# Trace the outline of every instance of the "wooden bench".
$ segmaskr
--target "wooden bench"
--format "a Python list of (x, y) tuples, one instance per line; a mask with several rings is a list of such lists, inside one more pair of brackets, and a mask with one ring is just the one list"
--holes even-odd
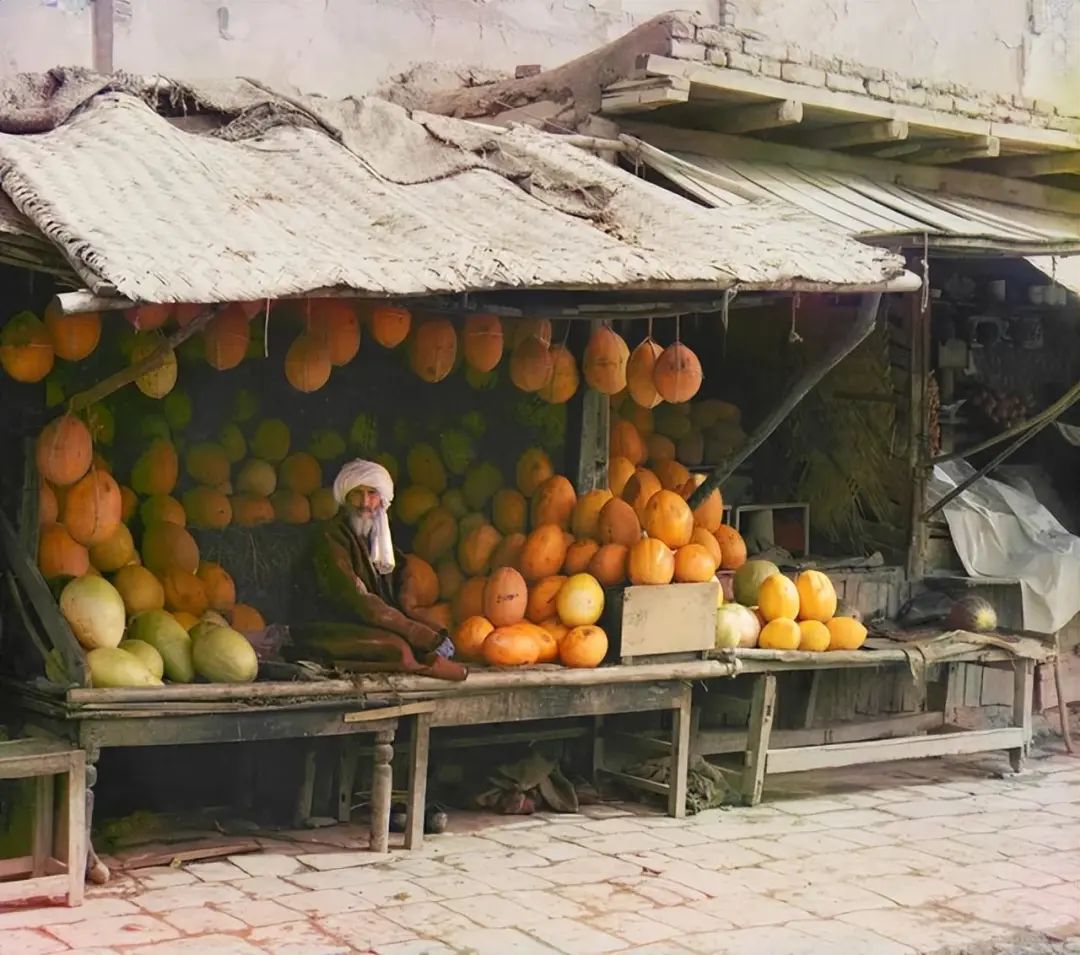
[[(0, 860), (0, 905), (64, 895), (69, 906), (80, 906), (83, 900), (86, 847), (85, 810), (86, 806), (85, 763), (83, 752), (64, 743), (29, 738), (0, 742), (0, 779), (33, 779), (35, 783), (32, 847), (30, 856)], [(61, 860), (54, 856), (55, 827), (54, 822), (56, 785), (58, 778), (62, 780), (65, 803), (60, 829), (64, 844)]]

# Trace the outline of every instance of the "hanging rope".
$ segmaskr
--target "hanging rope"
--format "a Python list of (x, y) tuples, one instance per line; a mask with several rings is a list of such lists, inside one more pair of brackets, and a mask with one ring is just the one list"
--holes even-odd
[(803, 338), (799, 334), (796, 329), (796, 317), (801, 304), (801, 297), (799, 293), (795, 293), (792, 298), (791, 303), (791, 325), (788, 338), (789, 344), (797, 344), (803, 342)]
[(930, 270), (928, 252), (928, 232), (924, 232), (924, 236), (922, 260), (922, 277), (923, 281), (921, 293), (921, 310), (924, 312), (928, 311), (930, 299)]
[(268, 297), (265, 301), (264, 322), (264, 358), (269, 358), (269, 326), (271, 305), (271, 301)]

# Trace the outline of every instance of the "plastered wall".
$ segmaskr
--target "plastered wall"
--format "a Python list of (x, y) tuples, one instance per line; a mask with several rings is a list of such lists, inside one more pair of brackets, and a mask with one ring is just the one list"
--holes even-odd
[[(675, 0), (116, 0), (115, 64), (122, 69), (197, 77), (247, 75), (331, 94), (369, 91), (385, 78), (419, 60), (506, 69), (528, 62), (550, 67), (613, 39), (638, 23), (679, 3)], [(717, 20), (725, 7), (733, 25), (825, 55), (861, 61), (911, 77), (923, 76), (967, 87), (1060, 103), (1080, 97), (1080, 3), (1075, 0), (701, 0), (681, 5)], [(0, 72), (43, 69), (60, 62), (91, 65), (91, 0), (0, 0)]]

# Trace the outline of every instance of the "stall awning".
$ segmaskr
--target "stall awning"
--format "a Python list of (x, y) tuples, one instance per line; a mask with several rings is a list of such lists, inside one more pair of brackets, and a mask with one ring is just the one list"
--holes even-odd
[[(687, 291), (731, 288), (865, 290), (912, 285), (899, 255), (860, 244), (797, 208), (751, 204), (720, 216), (551, 136), (529, 128), (499, 129), (417, 112), (374, 98), (335, 100), (277, 93), (243, 80), (204, 88), (167, 80), (61, 74), (49, 83), (0, 89), (0, 189), (12, 203), (0, 217), (0, 248), (9, 262), (29, 240), (45, 238), (61, 252), (75, 281), (98, 293), (144, 302), (257, 300), (335, 289), (377, 295), (431, 295), (495, 289), (538, 289)], [(23, 132), (44, 117), (46, 129)]]
[(735, 209), (756, 202), (779, 202), (808, 213), (860, 240), (898, 247), (921, 247), (925, 241), (932, 249), (956, 253), (1009, 252), (1021, 255), (1080, 254), (1080, 216), (899, 185), (850, 171), (738, 158), (721, 158), (682, 151), (665, 152), (640, 142), (634, 152), (641, 161), (697, 199), (718, 208)]

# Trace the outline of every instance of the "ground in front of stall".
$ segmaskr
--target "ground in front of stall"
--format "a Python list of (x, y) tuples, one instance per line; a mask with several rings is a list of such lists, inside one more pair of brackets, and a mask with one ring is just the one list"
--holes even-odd
[(1080, 951), (1080, 759), (1068, 758), (1055, 741), (1035, 750), (1023, 775), (1003, 775), (1004, 757), (959, 758), (804, 774), (770, 780), (765, 805), (707, 812), (685, 820), (670, 819), (629, 804), (592, 806), (580, 815), (510, 818), (478, 831), (429, 837), (421, 851), (379, 857), (362, 851), (292, 855), (276, 851), (171, 869), (146, 870), (93, 890), (81, 909), (47, 908), (0, 914), (0, 955), (43, 955), (74, 950), (86, 955), (326, 955), (367, 951), (388, 955), (530, 955), (544, 953), (738, 953), (742, 955), (905, 955), (940, 952), (1049, 954)]

